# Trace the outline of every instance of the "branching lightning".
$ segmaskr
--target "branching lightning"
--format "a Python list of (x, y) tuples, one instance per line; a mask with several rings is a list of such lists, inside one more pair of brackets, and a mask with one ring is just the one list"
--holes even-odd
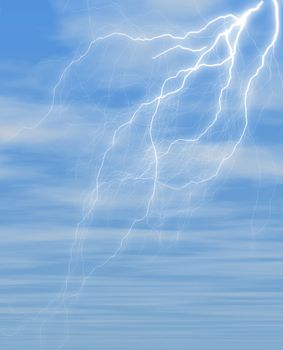
[[(244, 105), (244, 111), (243, 115), (244, 123), (239, 136), (230, 149), (219, 161), (215, 169), (208, 175), (179, 184), (170, 185), (159, 178), (160, 168), (160, 162), (172, 152), (173, 147), (179, 144), (196, 144), (213, 130), (222, 112), (225, 92), (230, 88), (236, 59), (240, 50), (239, 45), (243, 34), (253, 16), (263, 8), (264, 1), (259, 2), (256, 6), (250, 8), (240, 15), (229, 14), (215, 17), (198, 30), (191, 31), (182, 36), (178, 36), (168, 33), (152, 37), (134, 37), (126, 33), (116, 32), (97, 38), (90, 43), (87, 49), (83, 54), (66, 66), (54, 88), (53, 103), (49, 112), (44, 118), (46, 118), (54, 106), (56, 91), (64, 78), (73, 66), (83, 61), (90, 52), (93, 46), (100, 41), (121, 37), (137, 43), (154, 42), (161, 40), (169, 40), (173, 42), (167, 49), (163, 50), (152, 57), (153, 60), (158, 60), (175, 52), (180, 51), (199, 55), (195, 63), (187, 68), (178, 70), (175, 74), (166, 78), (161, 85), (160, 93), (149, 100), (141, 103), (130, 117), (114, 131), (111, 143), (104, 153), (96, 175), (95, 186), (91, 194), (91, 203), (77, 226), (74, 243), (71, 249), (71, 256), (69, 264), (69, 270), (64, 289), (67, 294), (69, 281), (72, 275), (72, 264), (74, 251), (82, 248), (80, 241), (80, 229), (94, 212), (100, 197), (100, 186), (103, 181), (102, 174), (107, 158), (115, 146), (122, 132), (133, 124), (140, 114), (148, 109), (153, 108), (153, 112), (148, 117), (148, 132), (153, 160), (152, 175), (152, 188), (143, 214), (134, 220), (123, 236), (117, 249), (103, 262), (94, 266), (88, 274), (84, 276), (78, 289), (72, 296), (79, 294), (85, 283), (94, 272), (116, 257), (123, 247), (136, 225), (146, 220), (150, 213), (152, 204), (156, 197), (158, 188), (166, 188), (177, 191), (186, 189), (193, 185), (198, 185), (206, 183), (216, 178), (227, 161), (232, 158), (245, 136), (249, 121), (248, 110), (248, 102), (253, 83), (265, 66), (267, 57), (276, 44), (278, 38), (280, 25), (279, 12), (279, 5), (277, 0), (272, 0), (274, 16), (274, 31), (271, 39), (260, 55), (258, 65), (254, 67), (253, 71), (248, 79), (245, 90), (242, 97)], [(180, 94), (190, 83), (190, 78), (204, 70), (229, 66), (216, 102), (217, 110), (209, 123), (196, 135), (190, 138), (181, 138), (175, 139), (164, 149), (160, 150), (155, 140), (154, 129), (155, 119), (162, 105), (171, 97)], [(184, 42), (191, 37), (196, 37), (217, 23), (220, 29), (224, 26), (224, 30), (220, 30), (211, 43), (205, 46), (195, 47), (188, 46)], [(227, 51), (225, 57), (211, 63), (210, 56), (218, 46), (225, 43)], [(169, 84), (177, 82), (176, 87), (172, 88)], [(141, 179), (148, 170), (144, 170), (139, 178)]]

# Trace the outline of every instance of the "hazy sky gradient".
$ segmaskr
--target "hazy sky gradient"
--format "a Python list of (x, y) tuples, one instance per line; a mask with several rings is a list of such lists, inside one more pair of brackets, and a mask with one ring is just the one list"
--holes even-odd
[[(243, 128), (243, 93), (265, 47), (272, 36), (274, 25), (271, 2), (265, 1), (260, 13), (253, 17), (241, 40), (230, 86), (223, 99), (223, 110), (214, 128), (198, 142), (176, 144), (159, 162), (157, 188), (148, 207), (153, 188), (155, 167), (149, 121), (154, 105), (142, 110), (132, 124), (122, 128), (109, 151), (116, 130), (145, 102), (158, 94), (163, 81), (194, 62), (197, 54), (176, 51), (159, 59), (151, 59), (172, 45), (169, 39), (140, 44), (119, 36), (97, 42), (82, 59), (76, 62), (62, 75), (66, 67), (86, 51), (91, 40), (115, 31), (127, 33), (135, 37), (154, 36), (169, 32), (178, 36), (201, 27), (213, 17), (231, 12), (239, 15), (257, 1), (109, 0), (27, 0), (0, 0), (0, 73), (1, 148), (0, 161), (0, 235), (1, 239), (0, 258), (0, 343), (4, 350), (66, 349), (71, 350), (132, 350), (208, 350), (281, 350), (283, 345), (283, 247), (282, 224), (283, 165), (282, 37), (281, 31), (274, 49), (267, 58), (265, 67), (252, 86), (249, 101), (249, 124), (243, 139), (233, 156), (223, 164), (217, 176), (213, 176), (220, 162), (232, 149)], [(217, 110), (217, 98), (229, 71), (225, 66), (195, 74), (181, 93), (162, 104), (153, 125), (153, 139), (159, 153), (164, 152), (175, 139), (196, 137), (212, 119)], [(229, 23), (224, 23), (185, 43), (197, 47), (209, 45), (215, 37)], [(208, 57), (214, 63), (227, 53), (222, 45)]]

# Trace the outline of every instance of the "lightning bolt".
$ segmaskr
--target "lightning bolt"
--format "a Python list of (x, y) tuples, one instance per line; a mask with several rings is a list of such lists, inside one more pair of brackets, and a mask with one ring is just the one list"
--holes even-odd
[[(54, 97), (60, 84), (72, 66), (79, 63), (85, 59), (94, 45), (100, 41), (121, 37), (134, 42), (156, 42), (162, 40), (172, 41), (173, 45), (153, 56), (153, 61), (176, 52), (181, 51), (199, 55), (195, 63), (191, 66), (179, 70), (173, 75), (166, 78), (161, 85), (160, 93), (149, 100), (141, 103), (131, 116), (114, 131), (111, 143), (104, 153), (96, 175), (95, 186), (91, 194), (91, 203), (77, 226), (75, 237), (71, 250), (68, 273), (65, 283), (64, 291), (67, 292), (70, 279), (72, 275), (72, 262), (75, 249), (82, 250), (82, 246), (80, 238), (80, 231), (84, 224), (93, 213), (100, 198), (100, 187), (103, 182), (102, 172), (110, 152), (114, 149), (121, 132), (130, 127), (141, 113), (154, 106), (154, 112), (149, 116), (148, 131), (153, 158), (152, 189), (143, 215), (135, 219), (123, 236), (117, 249), (103, 262), (94, 266), (88, 274), (84, 275), (81, 283), (77, 291), (68, 295), (75, 296), (79, 295), (86, 282), (94, 272), (104, 266), (118, 255), (137, 224), (143, 222), (149, 215), (158, 187), (163, 187), (173, 190), (183, 190), (193, 185), (198, 185), (206, 183), (216, 178), (227, 161), (231, 159), (242, 142), (247, 130), (249, 121), (248, 112), (248, 102), (252, 85), (264, 67), (269, 54), (275, 46), (279, 35), (280, 22), (279, 13), (279, 5), (277, 0), (272, 0), (274, 16), (274, 31), (270, 41), (259, 58), (259, 64), (249, 78), (243, 95), (244, 107), (244, 125), (238, 138), (229, 152), (219, 162), (214, 172), (208, 176), (203, 177), (197, 180), (191, 180), (179, 186), (170, 185), (161, 181), (159, 177), (159, 163), (171, 152), (173, 147), (178, 144), (192, 144), (197, 143), (211, 131), (218, 121), (223, 108), (224, 93), (230, 88), (236, 59), (239, 52), (239, 45), (241, 37), (253, 15), (259, 12), (263, 6), (264, 1), (259, 2), (256, 6), (250, 8), (238, 16), (232, 14), (222, 15), (212, 19), (199, 29), (188, 32), (182, 36), (178, 36), (168, 33), (152, 37), (134, 37), (126, 33), (116, 32), (97, 38), (90, 43), (86, 51), (76, 59), (72, 61), (63, 71), (54, 89)], [(180, 94), (190, 83), (190, 77), (206, 69), (211, 69), (228, 66), (227, 78), (220, 91), (217, 102), (217, 110), (211, 121), (193, 138), (181, 138), (173, 140), (165, 150), (159, 150), (154, 137), (154, 122), (162, 104), (171, 97)], [(196, 37), (207, 30), (216, 23), (220, 29), (224, 26), (225, 30), (220, 30), (212, 42), (208, 46), (194, 47), (186, 45), (185, 41), (191, 37)], [(209, 58), (218, 45), (226, 43), (227, 55), (223, 59), (210, 63)], [(170, 83), (176, 83), (176, 87), (172, 89)], [(142, 179), (146, 171), (138, 178)], [(55, 99), (53, 98), (52, 110)]]

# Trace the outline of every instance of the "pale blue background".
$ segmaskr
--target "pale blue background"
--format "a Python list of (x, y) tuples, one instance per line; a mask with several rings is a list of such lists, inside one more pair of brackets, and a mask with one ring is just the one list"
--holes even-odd
[[(166, 71), (162, 65), (151, 66), (146, 63), (155, 47), (143, 48), (119, 39), (99, 44), (82, 63), (72, 69), (58, 88), (52, 113), (44, 119), (52, 101), (53, 88), (66, 64), (83, 52), (92, 38), (117, 30), (139, 35), (150, 35), (166, 32), (183, 33), (202, 24), (214, 16), (232, 11), (240, 13), (255, 1), (195, 1), (143, 0), (139, 1), (59, 0), (0, 0), (0, 104), (1, 124), (0, 187), (1, 193), (0, 216), (0, 323), (1, 349), (12, 350), (56, 349), (105, 350), (131, 349), (142, 350), (227, 350), (280, 350), (283, 346), (283, 261), (282, 209), (283, 179), (282, 150), (283, 145), (282, 98), (282, 33), (273, 55), (267, 62), (268, 67), (257, 81), (250, 100), (250, 124), (241, 148), (217, 178), (206, 186), (194, 190), (190, 201), (186, 192), (177, 195), (162, 191), (150, 218), (138, 225), (117, 257), (95, 272), (75, 298), (62, 298), (74, 236), (94, 184), (99, 162), (115, 128), (137, 105), (155, 91)], [(142, 157), (147, 140), (138, 141), (145, 124), (143, 119), (129, 132), (121, 135), (121, 143), (109, 158), (103, 173), (106, 184), (102, 189), (103, 201), (91, 217), (79, 227), (80, 234), (86, 235), (83, 253), (85, 273), (102, 263), (117, 250), (121, 239), (145, 202), (143, 196), (148, 194), (148, 182), (112, 184), (121, 174), (142, 169), (149, 161)], [(204, 104), (211, 108), (211, 95), (203, 93), (203, 86), (211, 87), (209, 78), (205, 76), (195, 83), (196, 94), (188, 101), (196, 103), (194, 113), (205, 121), (207, 111), (201, 109)], [(271, 35), (272, 23), (266, 13), (249, 30), (260, 49)], [(76, 245), (68, 292), (78, 290), (83, 274), (82, 259)], [(233, 111), (227, 117), (226, 133), (214, 137), (216, 145), (237, 131), (240, 124), (233, 124)], [(241, 47), (242, 61), (250, 70), (255, 47)], [(177, 134), (191, 125), (185, 120), (174, 126)], [(173, 58), (166, 68), (170, 71), (179, 58)], [(209, 170), (202, 164), (197, 170), (202, 174)], [(201, 122), (198, 118), (192, 125), (197, 131)], [(183, 113), (181, 101), (177, 116)], [(236, 96), (231, 108), (238, 106)], [(198, 149), (193, 149), (193, 156), (198, 156)]]

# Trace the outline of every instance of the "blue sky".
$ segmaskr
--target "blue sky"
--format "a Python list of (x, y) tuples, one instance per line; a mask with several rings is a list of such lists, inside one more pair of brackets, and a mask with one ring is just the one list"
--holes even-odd
[[(274, 0), (267, 1), (248, 19), (233, 58), (217, 67), (196, 69), (177, 93), (169, 94), (181, 86), (183, 75), (177, 73), (195, 65), (198, 58), (214, 41), (218, 35), (232, 25), (232, 19), (220, 20), (201, 33), (184, 40), (165, 37), (149, 41), (137, 41), (132, 38), (151, 38), (166, 33), (181, 37), (190, 31), (199, 29), (213, 18), (230, 13), (239, 16), (258, 5), (258, 1), (156, 0), (50, 0), (40, 1), (0, 0), (0, 69), (1, 149), (0, 188), (1, 192), (0, 219), (1, 250), (0, 280), (0, 343), (4, 350), (66, 349), (71, 350), (154, 349), (161, 350), (282, 349), (283, 299), (283, 278), (282, 197), (283, 192), (282, 137), (282, 32), (277, 37), (248, 93), (248, 114), (245, 116), (245, 95), (249, 81), (256, 71), (275, 31)], [(215, 65), (230, 55), (227, 43), (223, 39), (204, 59), (205, 64)], [(160, 95), (162, 87), (170, 96), (162, 99), (160, 105), (150, 102)], [(236, 27), (229, 37), (232, 47), (240, 27)], [(125, 33), (129, 36), (116, 35), (95, 41), (114, 32)], [(175, 45), (201, 50), (192, 53)], [(231, 61), (231, 79), (226, 89)], [(222, 90), (221, 112), (218, 105)]]

